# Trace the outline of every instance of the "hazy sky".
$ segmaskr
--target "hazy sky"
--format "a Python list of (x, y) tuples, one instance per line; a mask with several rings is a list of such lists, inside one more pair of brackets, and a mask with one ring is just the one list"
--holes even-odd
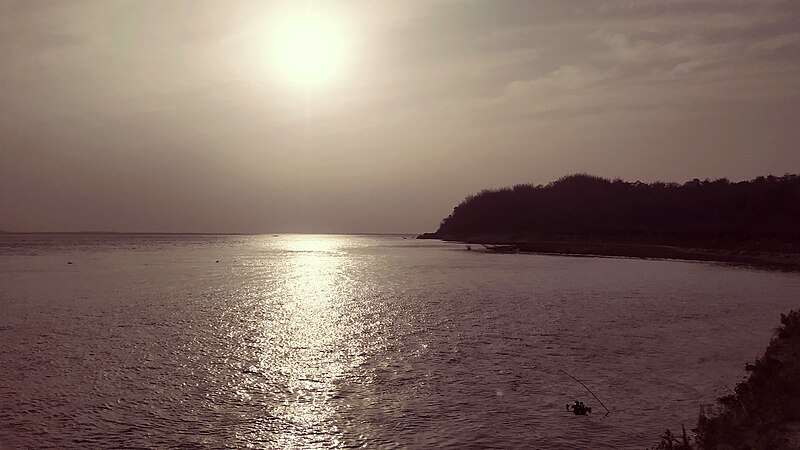
[(299, 2), (180, 0), (0, 0), (0, 230), (220, 231), (241, 232), (431, 232), (464, 196), (484, 188), (527, 182), (544, 183), (568, 173), (581, 172), (628, 179), (681, 181), (697, 177), (742, 179), (769, 173), (800, 172), (800, 0), (382, 0), (306, 2), (348, 38), (334, 79), (312, 87), (297, 84), (271, 58), (273, 30)]

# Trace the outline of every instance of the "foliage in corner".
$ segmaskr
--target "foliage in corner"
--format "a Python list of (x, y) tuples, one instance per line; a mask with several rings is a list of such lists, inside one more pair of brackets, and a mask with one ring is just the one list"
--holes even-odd
[(774, 449), (795, 448), (796, 442), (789, 442), (792, 438), (784, 427), (788, 424), (800, 422), (800, 310), (781, 315), (781, 325), (777, 330), (762, 358), (746, 366), (751, 376), (736, 386), (734, 394), (720, 398), (719, 403), (722, 407), (722, 412), (714, 417), (700, 416), (696, 432), (698, 446), (705, 449), (728, 448), (769, 448)]

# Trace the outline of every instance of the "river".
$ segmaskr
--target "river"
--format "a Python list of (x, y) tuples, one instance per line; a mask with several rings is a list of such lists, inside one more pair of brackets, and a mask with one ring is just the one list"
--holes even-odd
[[(192, 447), (321, 448), (363, 446), (370, 448), (492, 447), (511, 448), (642, 448), (656, 445), (665, 428), (693, 427), (700, 407), (726, 393), (745, 375), (744, 364), (762, 353), (782, 313), (800, 306), (800, 275), (709, 263), (608, 258), (492, 254), (465, 250), (464, 245), (381, 236), (303, 235), (217, 236), (195, 235), (0, 235), (0, 447)], [(594, 407), (592, 416), (570, 415), (564, 406), (577, 398)], [(566, 372), (583, 381), (612, 412), (606, 416), (603, 407)]]

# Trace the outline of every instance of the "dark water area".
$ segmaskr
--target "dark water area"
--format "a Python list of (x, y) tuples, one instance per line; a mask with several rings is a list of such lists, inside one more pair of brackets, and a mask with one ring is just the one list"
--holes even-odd
[[(762, 353), (782, 312), (800, 306), (800, 275), (707, 263), (522, 255), (499, 255), (463, 251), (463, 246), (395, 237), (318, 235), (238, 236), (0, 235), (0, 448), (173, 446), (294, 448), (325, 447), (429, 447), (642, 448), (656, 444), (665, 427), (692, 426), (702, 405), (725, 393), (745, 375), (744, 364)], [(570, 415), (563, 406), (577, 398), (593, 406), (595, 414), (585, 417)], [(585, 381), (614, 413), (604, 418), (599, 404), (562, 370)]]

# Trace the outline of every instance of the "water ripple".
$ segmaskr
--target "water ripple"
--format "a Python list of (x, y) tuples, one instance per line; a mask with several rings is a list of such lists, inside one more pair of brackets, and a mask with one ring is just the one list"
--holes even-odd
[[(0, 368), (0, 447), (248, 447), (263, 448), (438, 447), (641, 448), (653, 444), (664, 428), (694, 421), (700, 404), (713, 399), (741, 377), (743, 364), (762, 350), (779, 313), (795, 306), (800, 287), (798, 275), (675, 262), (485, 254), (457, 251), (457, 247), (388, 237), (316, 236), (80, 236), (0, 237)], [(563, 403), (588, 395), (561, 370), (581, 376), (614, 409), (612, 416), (583, 418), (564, 414)]]

